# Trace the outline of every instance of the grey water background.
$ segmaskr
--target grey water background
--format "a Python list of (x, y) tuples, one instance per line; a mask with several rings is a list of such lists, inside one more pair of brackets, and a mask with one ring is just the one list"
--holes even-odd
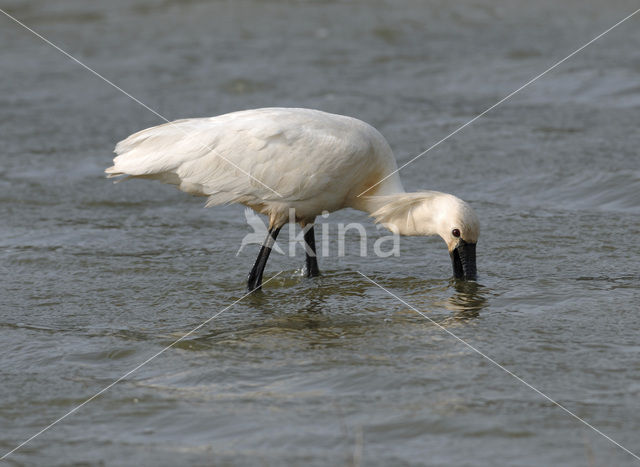
[[(304, 257), (271, 256), (266, 278), (284, 270), (259, 293), (243, 300), (7, 458), (7, 465), (434, 465), (447, 466), (632, 465), (638, 461), (359, 275), (361, 271), (635, 453), (640, 453), (640, 265), (640, 113), (640, 18), (633, 18), (400, 172), (407, 188), (449, 191), (469, 201), (482, 219), (477, 285), (452, 282), (448, 255), (441, 239), (403, 238), (400, 258), (359, 257), (357, 234), (347, 235), (347, 256), (337, 256), (337, 222), (365, 222), (371, 243), (381, 235), (363, 213), (345, 210), (318, 221), (329, 223), (331, 255), (319, 259), (323, 276), (312, 281), (300, 276)], [(249, 245), (236, 257), (242, 236), (251, 232), (238, 205), (204, 210), (202, 201), (156, 182), (135, 181), (114, 185), (102, 176), (116, 141), (162, 120), (0, 14), (0, 369), (0, 445), (2, 455), (243, 295), (245, 279), (259, 247)], [(261, 1), (118, 0), (109, 2), (8, 0), (1, 7), (169, 119), (214, 115), (240, 109), (270, 106), (310, 107), (355, 116), (373, 124), (386, 136), (401, 163), (411, 158), (639, 7), (632, 1)]]

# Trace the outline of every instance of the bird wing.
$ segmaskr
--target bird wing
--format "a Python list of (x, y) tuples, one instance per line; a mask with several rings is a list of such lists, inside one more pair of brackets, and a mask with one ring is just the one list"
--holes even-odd
[(250, 200), (273, 201), (295, 201), (312, 198), (329, 187), (337, 174), (364, 164), (363, 157), (371, 148), (358, 120), (306, 109), (258, 109), (231, 113), (216, 117), (179, 120), (147, 129), (134, 134), (117, 144), (114, 165), (106, 170), (110, 177), (122, 175), (133, 177), (157, 179), (177, 186), (182, 190), (195, 195), (209, 196), (208, 205)]

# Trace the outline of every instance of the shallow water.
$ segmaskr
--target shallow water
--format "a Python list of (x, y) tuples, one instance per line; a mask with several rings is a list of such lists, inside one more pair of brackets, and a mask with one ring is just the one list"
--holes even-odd
[[(362, 221), (373, 239), (381, 235), (362, 213), (347, 210), (328, 217), (331, 255), (319, 259), (323, 275), (311, 281), (300, 276), (304, 258), (271, 257), (264, 293), (247, 297), (10, 456), (9, 464), (203, 465), (632, 465), (634, 458), (434, 325), (446, 328), (633, 452), (640, 452), (639, 429), (640, 170), (638, 165), (640, 92), (640, 18), (633, 18), (401, 172), (407, 188), (448, 191), (470, 201), (482, 219), (477, 285), (451, 281), (449, 258), (440, 239), (403, 238), (400, 258), (359, 257), (357, 236), (349, 234), (346, 257), (337, 257), (336, 223)], [(0, 16), (0, 192), (1, 344), (0, 446), (5, 453), (245, 294), (244, 282), (258, 248), (249, 245), (236, 257), (240, 238), (250, 231), (239, 206), (203, 210), (203, 202), (156, 183), (137, 181), (114, 185), (102, 176), (116, 141), (161, 120), (6, 18)], [(634, 2), (510, 2), (324, 1), (223, 2), (175, 1), (97, 2), (12, 1), (5, 9), (169, 119), (214, 115), (238, 109), (278, 105), (309, 107), (355, 116), (373, 124), (387, 137), (400, 162), (407, 161), (637, 8)], [(359, 271), (409, 303), (411, 308), (367, 281)]]

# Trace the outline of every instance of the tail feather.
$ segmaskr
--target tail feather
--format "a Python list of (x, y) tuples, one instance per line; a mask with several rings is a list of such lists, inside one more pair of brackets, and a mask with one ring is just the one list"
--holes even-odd
[[(285, 174), (268, 172), (271, 153), (277, 154), (273, 148), (267, 151), (266, 140), (251, 134), (253, 120), (246, 122), (231, 115), (215, 117), (179, 120), (143, 130), (133, 134), (118, 143), (115, 147), (116, 156), (113, 160), (113, 165), (105, 170), (107, 178), (122, 177), (119, 181), (135, 178), (153, 179), (175, 186), (181, 190), (194, 195), (209, 196), (208, 205), (234, 203), (243, 200), (266, 199), (274, 194), (266, 191), (255, 179), (262, 180), (271, 177), (274, 181), (268, 180), (271, 185), (286, 178)], [(256, 172), (255, 178), (247, 174)]]

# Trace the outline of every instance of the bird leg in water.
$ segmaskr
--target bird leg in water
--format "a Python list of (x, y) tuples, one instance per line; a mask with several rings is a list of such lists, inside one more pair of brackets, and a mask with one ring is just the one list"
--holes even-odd
[(319, 275), (319, 270), (317, 260), (315, 241), (314, 228), (312, 223), (309, 228), (305, 231), (304, 236), (306, 259), (306, 271), (307, 277), (315, 277)]
[(247, 289), (249, 292), (257, 289), (261, 289), (263, 273), (269, 256), (271, 252), (272, 247), (282, 226), (270, 229), (267, 237), (264, 242), (254, 265), (248, 276)]

